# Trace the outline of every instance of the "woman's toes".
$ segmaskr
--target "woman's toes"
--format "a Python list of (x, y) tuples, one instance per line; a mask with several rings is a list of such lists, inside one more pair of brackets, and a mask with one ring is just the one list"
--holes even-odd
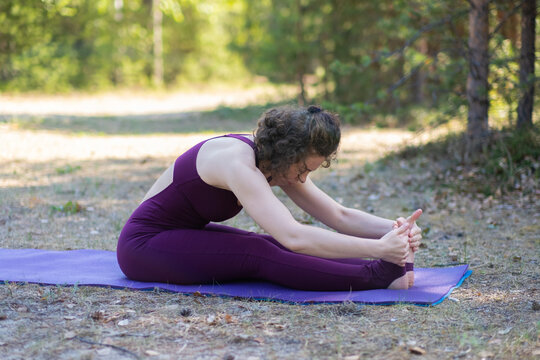
[(409, 288), (413, 286), (414, 284), (414, 271), (408, 271), (406, 274), (408, 285)]

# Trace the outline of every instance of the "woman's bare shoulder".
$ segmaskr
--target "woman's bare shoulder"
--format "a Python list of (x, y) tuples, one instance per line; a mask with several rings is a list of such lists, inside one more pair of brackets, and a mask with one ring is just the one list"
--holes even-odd
[(200, 149), (197, 157), (196, 164), (197, 171), (202, 180), (207, 184), (218, 187), (228, 189), (225, 183), (224, 178), (227, 173), (237, 171), (239, 167), (255, 168), (255, 154), (253, 149), (249, 144), (237, 139), (229, 137), (220, 137), (206, 142)]

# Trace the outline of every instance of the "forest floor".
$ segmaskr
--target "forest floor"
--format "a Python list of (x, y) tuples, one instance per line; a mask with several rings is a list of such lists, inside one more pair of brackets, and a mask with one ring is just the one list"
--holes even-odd
[[(338, 161), (331, 168), (318, 171), (311, 176), (322, 189), (347, 206), (357, 207), (388, 218), (404, 217), (419, 206), (425, 210), (418, 224), (425, 230), (424, 243), (415, 260), (418, 268), (468, 263), (474, 273), (442, 303), (431, 308), (410, 305), (370, 306), (348, 303), (328, 305), (299, 305), (216, 297), (191, 296), (162, 292), (118, 290), (95, 287), (61, 287), (8, 283), (0, 285), (0, 359), (308, 359), (532, 359), (540, 357), (540, 330), (539, 253), (540, 213), (538, 188), (495, 197), (474, 193), (458, 193), (449, 188), (440, 188), (433, 179), (444, 170), (420, 156), (406, 161), (391, 158), (383, 163), (375, 161), (392, 150), (417, 140), (420, 134), (399, 130), (345, 127)], [(156, 178), (183, 150), (214, 133), (250, 131), (263, 106), (257, 104), (279, 101), (281, 94), (253, 96), (240, 90), (200, 100), (204, 94), (181, 94), (176, 97), (140, 96), (136, 102), (130, 95), (117, 96), (113, 103), (109, 97), (0, 97), (0, 247), (65, 250), (82, 248), (115, 250), (118, 232)], [(280, 191), (275, 191), (299, 221), (318, 224), (288, 201)], [(258, 227), (243, 213), (226, 224), (257, 231)], [(140, 110), (146, 98), (152, 105)]]

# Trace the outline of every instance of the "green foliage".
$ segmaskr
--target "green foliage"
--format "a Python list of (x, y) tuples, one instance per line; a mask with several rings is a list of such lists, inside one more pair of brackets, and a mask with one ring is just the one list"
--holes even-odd
[[(259, 1), (237, 0), (161, 0), (164, 80), (165, 86), (222, 80), (232, 82), (260, 75), (275, 82), (297, 84), (308, 102), (316, 102), (340, 113), (345, 123), (374, 124), (379, 127), (408, 126), (412, 131), (422, 126), (415, 116), (419, 109), (437, 109), (438, 117), (431, 126), (463, 114), (468, 70), (467, 49), (469, 4), (465, 2), (438, 1), (416, 2), (401, 0), (362, 1), (314, 0), (267, 0)], [(111, 0), (7, 0), (0, 3), (0, 91), (29, 91), (56, 92), (76, 89), (101, 90), (118, 87), (151, 87), (154, 63), (152, 0), (125, 0), (118, 9)], [(518, 68), (519, 51), (514, 33), (518, 30), (519, 22), (508, 20), (520, 0), (493, 0), (490, 4), (490, 20), (494, 31), (490, 38), (490, 120), (497, 126), (514, 124), (519, 93)]]
[(536, 126), (526, 131), (515, 131), (510, 128), (504, 128), (500, 130), (492, 130), (491, 134), (482, 151), (469, 158), (465, 158), (466, 140), (465, 134), (452, 134), (418, 147), (408, 147), (395, 154), (389, 156), (383, 161), (390, 162), (393, 157), (409, 159), (420, 157), (427, 158), (435, 167), (432, 179), (437, 183), (439, 188), (448, 187), (461, 192), (476, 193), (481, 193), (487, 196), (518, 191), (526, 193), (534, 190), (540, 178), (540, 127)]
[[(61, 92), (76, 89), (101, 90), (113, 87), (147, 87), (151, 85), (153, 58), (153, 33), (151, 17), (151, 1), (141, 0), (124, 1), (122, 8), (115, 9), (113, 1), (75, 0), (60, 1), (8, 0), (0, 3), (0, 91), (24, 91)], [(226, 2), (183, 0), (162, 0), (161, 9), (163, 13), (164, 79), (166, 84), (173, 85), (183, 79), (206, 81), (210, 79), (246, 76), (239, 56), (227, 50), (229, 32), (225, 28), (228, 11), (233, 8), (234, 2)]]
[(531, 176), (536, 179), (540, 179), (540, 128), (536, 127), (525, 131), (512, 131), (507, 129), (497, 132), (493, 135), (493, 139), (487, 150), (486, 162), (484, 167), (488, 176), (494, 176), (505, 184), (508, 190), (510, 190), (517, 185), (521, 176)]
[(67, 214), (75, 214), (80, 212), (84, 209), (83, 208), (78, 202), (74, 201), (69, 201), (64, 204), (65, 205), (57, 206), (53, 205), (51, 206), (51, 210), (55, 212), (61, 212)]
[(81, 169), (81, 167), (79, 166), (72, 166), (68, 164), (63, 167), (56, 168), (56, 173), (60, 175), (68, 174), (73, 173)]

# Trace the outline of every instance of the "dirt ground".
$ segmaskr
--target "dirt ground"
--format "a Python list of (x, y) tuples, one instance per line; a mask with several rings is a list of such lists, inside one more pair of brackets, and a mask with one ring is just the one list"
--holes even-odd
[[(405, 215), (420, 206), (425, 212), (418, 224), (425, 230), (424, 244), (417, 255), (416, 266), (427, 267), (469, 263), (473, 273), (449, 298), (433, 308), (409, 305), (367, 306), (350, 303), (330, 305), (296, 305), (214, 297), (190, 296), (155, 291), (147, 292), (88, 287), (57, 287), (7, 283), (0, 286), (0, 359), (253, 359), (539, 359), (540, 297), (539, 289), (540, 193), (537, 187), (508, 196), (486, 197), (480, 194), (459, 194), (437, 187), (432, 178), (437, 166), (420, 157), (409, 161), (392, 160), (382, 166), (374, 161), (389, 151), (418, 140), (419, 134), (398, 130), (385, 130), (345, 127), (338, 163), (312, 174), (315, 182), (338, 201), (389, 218)], [(114, 250), (120, 229), (158, 175), (186, 148), (215, 133), (251, 131), (262, 101), (279, 101), (280, 93), (252, 95), (235, 89), (233, 97), (176, 94), (165, 96), (150, 95), (151, 105), (145, 104), (143, 94), (135, 101), (125, 94), (105, 101), (103, 96), (38, 98), (0, 96), (0, 248), (78, 249), (83, 248)], [(243, 213), (225, 223), (250, 230), (259, 230), (256, 224)], [(321, 225), (295, 207), (280, 191), (275, 191), (300, 221)]]

